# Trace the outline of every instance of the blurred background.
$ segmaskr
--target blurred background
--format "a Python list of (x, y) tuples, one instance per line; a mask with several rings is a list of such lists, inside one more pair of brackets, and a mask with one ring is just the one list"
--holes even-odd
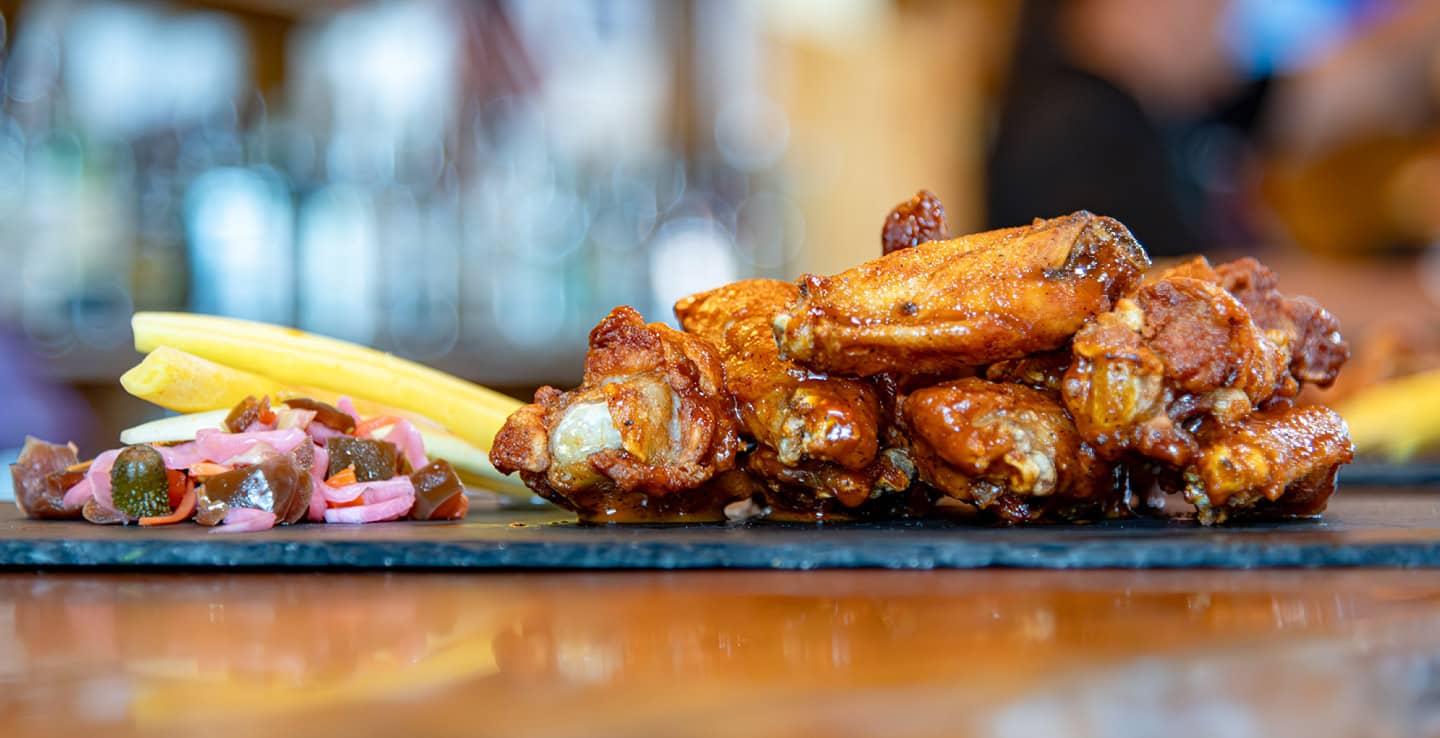
[(9, 411), (0, 417), (0, 448), (18, 446), (24, 434), (79, 442), (85, 454), (114, 444), (117, 430), (158, 414), (122, 393), (115, 378), (137, 360), (127, 324), (133, 310), (189, 310), (276, 322), (368, 344), (522, 395), (537, 384), (575, 382), (589, 329), (613, 304), (633, 304), (652, 319), (668, 319), (676, 297), (738, 278), (835, 271), (879, 254), (879, 226), (888, 210), (924, 186), (945, 201), (952, 234), (1012, 225), (1081, 208), (1120, 217), (1155, 256), (1256, 254), (1278, 270), (1285, 291), (1314, 294), (1343, 319), (1364, 380), (1439, 364), (1440, 256), (1440, 2), (1421, 0), (954, 0), (770, 0), (766, 2), (599, 0), (377, 2), (0, 0), (0, 377)]

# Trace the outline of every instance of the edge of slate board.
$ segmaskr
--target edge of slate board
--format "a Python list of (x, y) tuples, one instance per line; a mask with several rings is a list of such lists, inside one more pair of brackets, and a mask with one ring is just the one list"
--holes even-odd
[(824, 548), (784, 546), (738, 548), (719, 543), (677, 547), (642, 543), (556, 546), (549, 544), (403, 544), (392, 547), (343, 542), (230, 544), (211, 547), (146, 542), (89, 544), (82, 553), (65, 541), (22, 546), (0, 543), (0, 566), (20, 568), (90, 568), (363, 569), (449, 570), (464, 569), (787, 569), (856, 568), (918, 569), (1006, 567), (1052, 569), (1121, 568), (1440, 567), (1440, 542), (1349, 545), (1204, 544), (1168, 542), (1132, 546), (1102, 543), (1072, 545), (1044, 544), (957, 545), (940, 543), (890, 544), (881, 547), (853, 546)]
[(984, 527), (941, 520), (883, 523), (807, 525), (791, 524), (590, 527), (561, 522), (565, 514), (550, 510), (505, 510), (480, 512), (459, 523), (397, 523), (368, 526), (295, 526), (256, 534), (212, 535), (198, 526), (145, 529), (92, 526), (81, 522), (23, 521), (13, 510), (0, 512), (0, 567), (29, 569), (86, 567), (254, 570), (332, 570), (699, 569), (722, 568), (769, 569), (866, 568), (915, 569), (1001, 567), (1060, 569), (1099, 568), (1440, 567), (1440, 487), (1420, 487), (1406, 492), (1351, 487), (1323, 520), (1257, 523), (1204, 529), (1190, 521), (1143, 519), (1070, 526)]

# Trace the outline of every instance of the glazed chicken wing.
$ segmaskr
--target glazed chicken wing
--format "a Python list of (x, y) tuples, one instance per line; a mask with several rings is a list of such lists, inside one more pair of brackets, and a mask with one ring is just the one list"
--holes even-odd
[(1185, 498), (1195, 506), (1201, 523), (1214, 524), (1233, 516), (1251, 514), (1314, 515), (1323, 511), (1333, 491), (1338, 468), (1353, 459), (1353, 449), (1345, 423), (1336, 412), (1322, 406), (1280, 406), (1255, 413), (1235, 423), (1222, 424), (1204, 433), (1204, 443), (1193, 463), (1185, 472)]
[(540, 495), (591, 520), (724, 519), (723, 507), (746, 494), (728, 479), (707, 485), (717, 474), (733, 468), (740, 444), (733, 406), (723, 387), (723, 372), (717, 352), (703, 340), (657, 323), (647, 325), (633, 307), (617, 307), (591, 332), (582, 385), (569, 393), (547, 386), (536, 392), (535, 402), (514, 412), (497, 435), (489, 457), (496, 468), (505, 473), (515, 472)]
[(921, 478), (949, 496), (995, 512), (1011, 522), (1025, 522), (1053, 515), (1061, 517), (1090, 516), (1121, 511), (1103, 509), (1106, 504), (1118, 501), (1111, 465), (1101, 460), (1081, 438), (1062, 406), (1051, 394), (1021, 385), (968, 378), (914, 391), (903, 400), (902, 416)]
[(1290, 357), (1289, 369), (1297, 382), (1325, 387), (1331, 386), (1350, 353), (1348, 345), (1340, 333), (1338, 319), (1314, 301), (1304, 297), (1287, 297), (1278, 290), (1278, 280), (1272, 271), (1253, 258), (1246, 257), (1217, 267), (1216, 271), (1222, 285), (1246, 306), (1255, 322), (1286, 350)]
[(725, 371), (725, 385), (734, 400), (744, 435), (755, 440), (758, 446), (743, 459), (744, 468), (762, 480), (771, 492), (767, 497), (778, 516), (819, 514), (828, 517), (891, 511), (890, 502), (869, 506), (870, 499), (908, 488), (911, 468), (898, 448), (881, 455), (882, 422), (880, 400), (876, 388), (867, 381), (817, 374), (780, 358), (770, 326), (773, 316), (797, 295), (795, 284), (754, 278), (681, 299), (674, 310), (685, 330), (709, 341), (718, 348)]
[(774, 327), (781, 354), (817, 371), (859, 376), (888, 372), (941, 374), (1060, 347), (1089, 317), (1110, 309), (1116, 300), (1138, 284), (1149, 260), (1126, 228), (1115, 220), (1081, 211), (1066, 217), (902, 249), (832, 277), (804, 276), (800, 283), (800, 296), (775, 318)]
[(717, 347), (725, 370), (726, 387), (735, 401), (744, 430), (756, 440), (774, 450), (780, 463), (794, 465), (805, 459), (828, 461), (850, 469), (863, 469), (873, 461), (878, 450), (880, 415), (879, 399), (873, 386), (863, 381), (815, 374), (780, 358), (770, 324), (774, 316), (797, 295), (793, 284), (776, 280), (754, 279), (741, 281), (682, 299), (673, 308), (684, 330), (705, 339)]
[(1052, 392), (1060, 392), (1063, 377), (1072, 362), (1071, 349), (1067, 346), (1061, 349), (1033, 354), (1025, 357), (997, 362), (986, 367), (984, 376), (991, 381), (1016, 383)]
[(1121, 299), (1115, 310), (1101, 315), (1077, 333), (1072, 342), (1073, 361), (1062, 381), (1063, 400), (1083, 437), (1105, 458), (1116, 459), (1130, 452), (1178, 466), (1188, 463), (1199, 448), (1187, 422), (1205, 415), (1226, 423), (1240, 419), (1269, 398), (1294, 396), (1298, 387), (1287, 371), (1288, 357), (1254, 324), (1245, 308), (1219, 285), (1189, 277), (1173, 276), (1143, 286), (1132, 299)]
[(1219, 284), (1246, 308), (1255, 324), (1289, 357), (1289, 371), (1298, 383), (1326, 387), (1331, 385), (1350, 354), (1348, 345), (1340, 333), (1339, 320), (1315, 301), (1305, 297), (1289, 297), (1278, 291), (1278, 280), (1273, 271), (1252, 257), (1246, 257), (1214, 267), (1202, 256), (1172, 267), (1153, 278), (1154, 282), (1179, 275)]

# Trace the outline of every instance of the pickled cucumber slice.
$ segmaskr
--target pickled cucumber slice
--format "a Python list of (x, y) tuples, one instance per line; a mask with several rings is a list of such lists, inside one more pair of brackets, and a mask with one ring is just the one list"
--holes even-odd
[(169, 483), (164, 460), (159, 452), (150, 445), (128, 446), (120, 452), (111, 471), (112, 495), (115, 508), (132, 518), (163, 516), (171, 513), (168, 494)]

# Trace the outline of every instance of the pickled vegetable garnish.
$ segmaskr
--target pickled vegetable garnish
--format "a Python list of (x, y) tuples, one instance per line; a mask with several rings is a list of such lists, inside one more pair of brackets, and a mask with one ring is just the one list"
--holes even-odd
[(468, 500), (465, 496), (463, 484), (450, 464), (444, 460), (436, 460), (409, 475), (415, 488), (416, 501), (408, 517), (419, 520), (459, 519), (465, 517), (468, 507)]
[(279, 522), (289, 523), (298, 520), (308, 508), (312, 489), (308, 471), (308, 457), (299, 453), (288, 455), (274, 455), (253, 466), (243, 467), (207, 478), (197, 492), (197, 521), (204, 525), (214, 525), (220, 522), (231, 507), (251, 508), (274, 513)]
[(233, 433), (240, 433), (245, 431), (256, 421), (265, 421), (268, 416), (273, 421), (273, 413), (270, 408), (268, 397), (263, 397), (258, 400), (252, 396), (248, 396), (234, 407), (227, 416), (224, 423), (226, 429)]
[(356, 424), (354, 417), (327, 403), (308, 398), (294, 398), (285, 400), (283, 404), (296, 409), (316, 411), (315, 421), (331, 429), (344, 433), (351, 433), (355, 430)]
[(111, 470), (112, 496), (115, 508), (132, 518), (163, 516), (170, 514), (169, 495), (170, 484), (163, 457), (157, 450), (148, 445), (128, 446), (119, 453)]
[(69, 469), (78, 463), (76, 447), (72, 444), (52, 444), (27, 436), (24, 447), (16, 462), (10, 465), (16, 503), (20, 510), (31, 518), (75, 518), (81, 514), (78, 508), (67, 509), (63, 503), (64, 492), (83, 478), (84, 469)]
[(339, 473), (349, 466), (354, 466), (356, 481), (363, 482), (387, 480), (395, 476), (397, 468), (397, 447), (388, 441), (347, 437), (334, 437), (325, 442), (328, 455), (327, 478)]
[(83, 505), (82, 514), (85, 520), (91, 523), (102, 525), (124, 524), (128, 521), (123, 513), (105, 507), (96, 500), (90, 499)]

